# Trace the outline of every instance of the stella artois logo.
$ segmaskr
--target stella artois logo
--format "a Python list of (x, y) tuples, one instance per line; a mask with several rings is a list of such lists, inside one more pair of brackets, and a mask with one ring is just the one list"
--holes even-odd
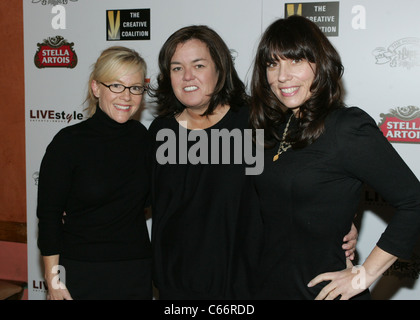
[(74, 43), (68, 43), (64, 38), (60, 36), (50, 37), (42, 43), (37, 43), (38, 49), (34, 58), (35, 65), (39, 68), (58, 68), (56, 67), (74, 68), (77, 64), (77, 57), (76, 53), (73, 48)]
[(406, 143), (420, 143), (420, 111), (419, 107), (413, 106), (409, 106), (405, 107), (398, 107), (395, 109), (391, 109), (389, 114), (380, 114), (382, 119), (379, 127), (383, 133), (386, 138), (391, 142)]
[(386, 48), (384, 47), (378, 47), (374, 49), (372, 53), (375, 57), (376, 61), (376, 64), (381, 65), (389, 64), (392, 67), (403, 67), (409, 69), (415, 67), (420, 66), (419, 54), (420, 52), (420, 38), (404, 38), (396, 41)]

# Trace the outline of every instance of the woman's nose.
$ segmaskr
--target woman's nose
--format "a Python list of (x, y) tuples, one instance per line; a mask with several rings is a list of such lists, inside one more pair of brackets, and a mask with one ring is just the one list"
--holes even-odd
[(278, 81), (281, 82), (286, 82), (291, 79), (292, 75), (291, 77), (290, 69), (286, 63), (281, 63), (279, 68), (278, 75)]
[(194, 79), (194, 73), (192, 69), (190, 68), (186, 68), (184, 71), (183, 78), (185, 81), (189, 81), (193, 79)]
[(121, 91), (120, 98), (121, 98), (125, 100), (130, 100), (131, 98), (131, 94), (129, 88), (125, 88), (125, 89), (122, 93)]

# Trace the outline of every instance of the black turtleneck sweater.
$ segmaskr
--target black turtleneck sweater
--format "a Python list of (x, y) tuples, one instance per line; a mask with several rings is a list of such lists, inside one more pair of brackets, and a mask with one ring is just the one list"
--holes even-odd
[(150, 139), (146, 128), (139, 121), (131, 120), (123, 124), (115, 122), (98, 107), (93, 117), (74, 125), (64, 128), (57, 134), (49, 145), (42, 161), (39, 175), (37, 215), (39, 219), (39, 234), (38, 245), (43, 256), (58, 254), (69, 259), (88, 261), (109, 261), (147, 258), (151, 257), (150, 242), (143, 209), (148, 205), (150, 178)]

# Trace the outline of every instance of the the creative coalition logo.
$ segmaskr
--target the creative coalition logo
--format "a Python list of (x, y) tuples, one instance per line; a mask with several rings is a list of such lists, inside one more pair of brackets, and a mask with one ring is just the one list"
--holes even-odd
[(394, 42), (386, 48), (384, 47), (378, 47), (374, 49), (372, 53), (376, 60), (376, 64), (380, 65), (384, 65), (389, 64), (390, 67), (401, 67), (409, 69), (420, 65), (420, 38), (415, 38), (411, 37), (401, 39)]
[(132, 9), (128, 10), (107, 10), (107, 41), (141, 40), (150, 40), (150, 9)]
[(395, 109), (391, 109), (388, 114), (382, 114), (380, 115), (382, 119), (379, 125), (378, 125), (386, 138), (391, 142), (406, 143), (420, 143), (420, 111), (419, 107), (413, 106), (408, 106), (406, 107), (398, 107)]
[(31, 122), (62, 122), (69, 123), (72, 121), (76, 120), (80, 121), (83, 120), (83, 113), (79, 113), (75, 111), (68, 113), (64, 111), (49, 110), (29, 109), (29, 117)]
[(50, 37), (43, 42), (37, 44), (38, 48), (34, 58), (35, 65), (39, 68), (59, 68), (57, 67), (74, 68), (77, 64), (78, 60), (77, 55), (73, 48), (74, 43), (69, 43), (61, 36), (54, 37)]
[(305, 17), (309, 19), (319, 26), (322, 32), (327, 36), (339, 36), (339, 2), (337, 1), (335, 2), (322, 2), (300, 3), (285, 3), (285, 14), (286, 18), (293, 15), (300, 15)]
[(52, 6), (59, 5), (65, 5), (69, 3), (69, 1), (73, 2), (77, 2), (79, 0), (32, 0), (32, 3), (41, 3), (43, 5), (54, 5)]

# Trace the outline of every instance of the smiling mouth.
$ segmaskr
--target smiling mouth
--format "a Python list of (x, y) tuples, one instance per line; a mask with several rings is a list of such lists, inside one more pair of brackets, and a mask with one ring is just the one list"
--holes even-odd
[(130, 106), (114, 105), (116, 109), (120, 110), (125, 111), (129, 110), (131, 106)]
[(189, 86), (182, 89), (187, 92), (191, 92), (196, 90), (199, 88), (196, 86)]
[(288, 88), (284, 88), (280, 89), (283, 94), (290, 95), (295, 93), (299, 88), (300, 87), (292, 87)]

